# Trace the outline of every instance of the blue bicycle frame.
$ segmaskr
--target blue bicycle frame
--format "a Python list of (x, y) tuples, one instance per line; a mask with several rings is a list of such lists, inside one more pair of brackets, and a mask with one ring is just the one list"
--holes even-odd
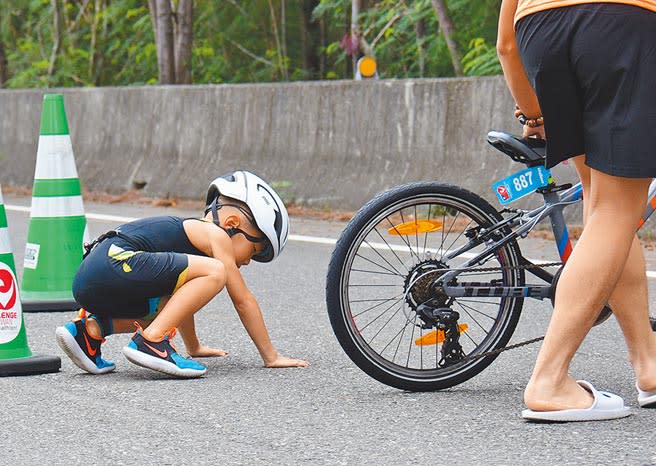
[[(460, 274), (471, 270), (491, 257), (496, 250), (517, 239), (524, 237), (541, 221), (549, 217), (559, 255), (562, 263), (566, 262), (572, 251), (571, 241), (563, 213), (565, 207), (578, 203), (583, 197), (581, 182), (566, 189), (556, 186), (552, 178), (547, 186), (538, 190), (544, 199), (544, 205), (529, 211), (516, 210), (517, 214), (483, 229), (465, 245), (455, 250), (443, 253), (445, 258), (452, 259), (485, 242), (488, 243), (486, 249), (456, 269), (451, 270), (440, 277), (439, 290), (449, 297), (529, 297), (541, 300), (551, 296), (551, 285), (554, 275), (520, 255), (520, 265), (534, 275), (546, 281), (549, 285), (527, 285), (519, 287), (503, 286), (484, 286), (480, 283), (471, 283), (461, 282), (454, 285), (448, 284)], [(656, 178), (649, 187), (648, 202), (637, 229), (641, 227), (656, 209)], [(500, 231), (503, 238), (496, 240), (492, 239), (493, 235), (498, 236)], [(509, 233), (502, 232), (508, 228), (514, 229)]]

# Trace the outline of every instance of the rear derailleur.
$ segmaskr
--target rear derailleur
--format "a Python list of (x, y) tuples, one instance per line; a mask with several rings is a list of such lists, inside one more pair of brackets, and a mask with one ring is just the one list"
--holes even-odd
[(423, 328), (436, 328), (439, 333), (440, 329), (444, 334), (444, 339), (441, 349), (441, 358), (438, 363), (438, 367), (446, 367), (456, 364), (462, 360), (465, 355), (459, 342), (459, 338), (460, 334), (458, 325), (459, 313), (447, 307), (440, 307), (440, 303), (435, 299), (431, 299), (417, 306), (416, 311), (424, 322)]

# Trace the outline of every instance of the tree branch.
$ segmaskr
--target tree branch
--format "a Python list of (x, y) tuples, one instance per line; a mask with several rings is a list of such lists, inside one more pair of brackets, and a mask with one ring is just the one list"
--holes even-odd
[(240, 44), (228, 38), (223, 38), (227, 41), (233, 45), (241, 51), (255, 60), (274, 67), (277, 65), (271, 61), (256, 55), (255, 54), (251, 52)]
[(377, 35), (371, 43), (370, 45), (372, 49), (373, 49), (380, 38), (384, 35), (385, 31), (391, 27), (394, 23), (395, 22), (405, 14), (401, 12), (398, 12), (390, 19)]

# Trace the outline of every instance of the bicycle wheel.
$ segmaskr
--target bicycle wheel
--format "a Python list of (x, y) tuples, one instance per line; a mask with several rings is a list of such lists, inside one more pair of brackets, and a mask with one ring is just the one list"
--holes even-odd
[[(397, 388), (414, 391), (434, 391), (457, 385), (478, 374), (494, 360), (495, 355), (445, 365), (442, 354), (445, 333), (429, 325), (418, 310), (422, 304), (432, 298), (441, 308), (457, 311), (462, 356), (475, 355), (502, 347), (508, 342), (517, 324), (524, 299), (515, 297), (467, 297), (451, 298), (432, 290), (431, 284), (449, 269), (456, 268), (485, 248), (484, 243), (447, 259), (447, 254), (467, 244), (476, 228), (488, 226), (501, 219), (500, 214), (482, 198), (462, 188), (434, 182), (417, 182), (396, 187), (375, 197), (357, 212), (340, 236), (333, 252), (328, 271), (326, 289), (327, 308), (333, 330), (341, 346), (354, 363), (370, 376), (383, 383)], [(518, 267), (520, 254), (518, 244), (513, 241), (500, 248), (483, 264), (476, 267), (487, 269), (459, 275), (455, 282), (476, 282), (481, 286), (524, 286), (524, 271)]]

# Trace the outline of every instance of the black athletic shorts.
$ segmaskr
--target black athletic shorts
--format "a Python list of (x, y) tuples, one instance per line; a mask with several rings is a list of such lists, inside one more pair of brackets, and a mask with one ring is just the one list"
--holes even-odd
[(147, 319), (154, 317), (161, 298), (170, 296), (183, 281), (188, 265), (188, 258), (186, 254), (169, 252), (153, 252), (135, 251), (131, 245), (121, 238), (111, 238), (100, 242), (82, 262), (73, 280), (73, 294), (78, 304), (90, 313), (101, 317)]
[(517, 42), (526, 72), (536, 91), (544, 117), (547, 140), (547, 168), (552, 167), (565, 159), (585, 153), (587, 166), (611, 175), (635, 178), (656, 177), (656, 144), (652, 138), (656, 125), (656, 13), (639, 7), (619, 4), (590, 3), (541, 11), (522, 18), (516, 24)]

